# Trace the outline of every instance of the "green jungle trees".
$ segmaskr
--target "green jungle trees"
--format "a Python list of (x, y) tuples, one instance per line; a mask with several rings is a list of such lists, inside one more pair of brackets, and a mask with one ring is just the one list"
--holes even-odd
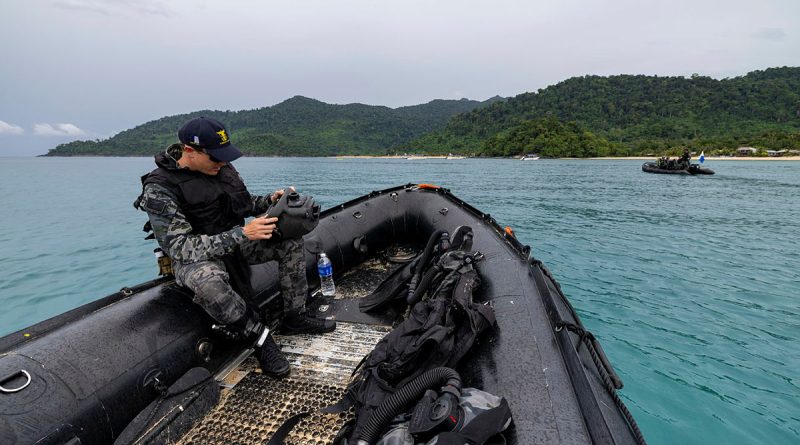
[(201, 115), (213, 117), (225, 123), (231, 133), (233, 142), (247, 155), (264, 156), (323, 156), (341, 154), (379, 154), (428, 132), (442, 128), (454, 115), (493, 103), (501, 98), (493, 98), (483, 102), (468, 100), (435, 100), (425, 104), (396, 108), (359, 104), (335, 105), (300, 96), (296, 96), (276, 105), (253, 110), (235, 111), (204, 110), (181, 115), (164, 117), (122, 132), (108, 139), (96, 141), (77, 141), (60, 145), (49, 152), (48, 156), (98, 155), (121, 156), (153, 155), (175, 141), (177, 129), (187, 120)]
[[(800, 131), (800, 68), (772, 68), (750, 73), (746, 76), (720, 80), (694, 75), (689, 78), (634, 75), (575, 77), (537, 92), (525, 93), (501, 102), (456, 116), (442, 129), (424, 135), (406, 145), (408, 149), (441, 153), (455, 150), (486, 155), (517, 155), (544, 148), (546, 136), (534, 130), (543, 118), (556, 120), (574, 133), (591, 132), (597, 148), (554, 148), (567, 146), (557, 141), (551, 144), (546, 156), (572, 156), (576, 153), (602, 153), (640, 155), (679, 153), (685, 148), (731, 153), (739, 146), (745, 145), (765, 149), (800, 148), (797, 142)], [(555, 139), (571, 138), (556, 130)], [(550, 120), (550, 128), (561, 128)], [(528, 146), (533, 139), (541, 141)], [(523, 134), (537, 136), (524, 138)]]
[(744, 76), (720, 80), (704, 76), (672, 77), (633, 75), (574, 77), (547, 88), (506, 99), (496, 97), (483, 102), (465, 100), (435, 100), (425, 104), (394, 109), (360, 104), (334, 105), (298, 96), (271, 107), (241, 111), (202, 111), (159, 119), (122, 132), (106, 140), (80, 141), (59, 145), (47, 155), (152, 155), (175, 140), (176, 129), (189, 118), (201, 115), (212, 116), (226, 123), (236, 144), (248, 155), (324, 156), (349, 154), (378, 155), (400, 152), (435, 154), (455, 153), (479, 156), (515, 156), (535, 152), (546, 157), (576, 157), (679, 154), (686, 148), (708, 154), (731, 154), (738, 146), (751, 146), (763, 151), (800, 148), (800, 68), (783, 67), (751, 72)]

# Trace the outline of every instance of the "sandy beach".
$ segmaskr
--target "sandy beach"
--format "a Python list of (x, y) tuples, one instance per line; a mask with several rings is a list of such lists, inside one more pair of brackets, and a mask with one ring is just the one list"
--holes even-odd
[[(705, 162), (712, 161), (800, 161), (800, 156), (768, 157), (715, 157), (705, 156)], [(657, 157), (648, 157), (643, 156), (639, 157), (604, 157), (582, 158), (554, 158), (557, 159), (582, 160), (631, 160), (654, 161)], [(392, 156), (388, 155), (380, 156), (351, 155), (345, 156), (333, 156), (337, 159), (404, 159), (409, 158), (406, 156)], [(413, 156), (411, 160), (424, 159), (447, 159), (446, 155), (436, 155), (432, 156)], [(693, 162), (699, 162), (694, 156), (691, 160)], [(516, 158), (494, 158), (497, 159), (518, 159)]]
[[(712, 161), (796, 161), (800, 160), (800, 156), (769, 157), (715, 157), (705, 156), (705, 162)], [(564, 159), (580, 159), (603, 160), (644, 160), (644, 161), (657, 159), (657, 157), (597, 157), (595, 158), (561, 158)], [(697, 157), (692, 157), (691, 162), (698, 162)]]

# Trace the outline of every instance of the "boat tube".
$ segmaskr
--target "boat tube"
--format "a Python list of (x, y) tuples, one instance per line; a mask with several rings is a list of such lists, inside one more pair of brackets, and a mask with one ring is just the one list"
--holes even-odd
[[(505, 433), (508, 444), (622, 444), (645, 443), (635, 422), (616, 392), (623, 386), (595, 337), (584, 327), (553, 276), (509, 228), (501, 228), (491, 215), (481, 212), (441, 187), (411, 184), (377, 191), (323, 211), (318, 226), (305, 236), (307, 276), (312, 287), (316, 281), (316, 255), (326, 251), (339, 281), (339, 277), (394, 245), (423, 245), (436, 230), (452, 231), (466, 224), (474, 230), (473, 248), (486, 256), (477, 266), (482, 282), (475, 294), (476, 300), (493, 306), (498, 326), (479, 339), (457, 369), (465, 385), (507, 398), (515, 424)], [(191, 299), (190, 292), (166, 277), (122, 291), (1, 338), (0, 342), (0, 444), (106, 444), (114, 442), (129, 422), (159, 396), (159, 389), (172, 384), (193, 367), (203, 366), (214, 374), (221, 373), (247, 346), (223, 338), (210, 328), (213, 322)], [(270, 263), (253, 267), (252, 283), (258, 303), (267, 308), (278, 302), (277, 264)], [(343, 324), (360, 322), (392, 324), (360, 313), (357, 306), (334, 300), (331, 317)], [(270, 403), (266, 397), (257, 403)]]

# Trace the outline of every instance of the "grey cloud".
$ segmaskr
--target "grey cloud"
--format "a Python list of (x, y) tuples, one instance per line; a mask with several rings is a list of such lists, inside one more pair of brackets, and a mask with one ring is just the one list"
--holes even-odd
[(24, 133), (24, 129), (22, 127), (0, 120), (0, 134), (20, 135)]
[(52, 2), (52, 5), (58, 8), (75, 11), (82, 11), (101, 14), (108, 16), (114, 16), (123, 14), (128, 12), (132, 12), (144, 15), (152, 15), (166, 17), (170, 17), (174, 15), (173, 11), (167, 6), (166, 2), (155, 0), (57, 0)]
[[(41, 153), (62, 140), (102, 137), (160, 117), (205, 109), (250, 109), (276, 104), (298, 93), (331, 103), (365, 103), (395, 107), (423, 103), (435, 98), (510, 96), (543, 88), (573, 76), (631, 74), (739, 76), (753, 70), (777, 66), (797, 66), (800, 41), (800, 0), (727, 0), (723, 12), (716, 0), (679, 0), (668, 2), (566, 0), (431, 1), (317, 0), (287, 1), (241, 0), (0, 0), (0, 42), (14, 42), (3, 47), (4, 60), (14, 60), (0, 67), (0, 118), (9, 123), (0, 133), (0, 149), (19, 148)], [(39, 127), (39, 134), (69, 133), (53, 124), (63, 122), (79, 123), (86, 135), (44, 136), (33, 132), (33, 123), (49, 122), (51, 127)]]
[(34, 124), (34, 134), (42, 136), (81, 136), (87, 134), (83, 130), (73, 124), (67, 123), (50, 124), (44, 123), (42, 124)]
[(784, 41), (787, 36), (785, 31), (781, 28), (763, 28), (752, 34), (755, 38), (773, 41)]

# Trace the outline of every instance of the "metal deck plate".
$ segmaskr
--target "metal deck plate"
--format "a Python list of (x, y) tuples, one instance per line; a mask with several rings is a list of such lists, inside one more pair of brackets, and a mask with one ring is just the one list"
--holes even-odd
[[(338, 319), (335, 332), (319, 335), (274, 336), (291, 365), (291, 375), (282, 379), (274, 379), (261, 373), (256, 359), (252, 356), (231, 371), (221, 383), (223, 387), (220, 404), (177, 443), (182, 445), (217, 444), (264, 445), (287, 418), (302, 412), (316, 412), (296, 425), (285, 441), (285, 445), (319, 445), (331, 443), (344, 423), (352, 417), (352, 413), (324, 414), (315, 411), (340, 401), (353, 371), (360, 362), (392, 328), (383, 319), (362, 314), (360, 319), (356, 316), (358, 299), (367, 295), (400, 264), (386, 259), (386, 254), (412, 256), (415, 252), (409, 248), (395, 247), (345, 273), (336, 283), (337, 291), (336, 300), (326, 308), (308, 308), (312, 310), (323, 309), (316, 316)], [(358, 323), (345, 322), (352, 319)]]
[[(252, 356), (226, 378), (224, 385), (235, 385), (230, 389), (224, 390), (220, 404), (189, 432), (179, 443), (187, 445), (192, 444), (265, 444), (286, 418), (301, 412), (312, 412), (339, 401), (349, 381), (352, 372), (361, 360), (391, 328), (383, 326), (354, 324), (340, 322), (334, 332), (322, 335), (274, 336), (292, 365), (291, 375), (282, 379), (273, 379), (260, 373), (256, 360)], [(353, 414), (349, 413), (327, 414), (315, 413), (299, 423), (285, 441), (287, 445), (319, 445), (331, 443), (341, 427)]]

